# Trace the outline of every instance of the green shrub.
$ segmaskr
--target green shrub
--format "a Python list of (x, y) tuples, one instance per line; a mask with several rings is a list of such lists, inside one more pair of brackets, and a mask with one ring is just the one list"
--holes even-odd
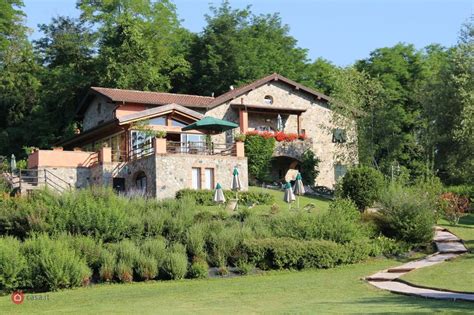
[[(184, 189), (176, 192), (176, 198), (180, 200), (181, 199), (189, 198), (194, 201), (196, 205), (211, 206), (216, 205), (213, 200), (214, 190), (202, 190)], [(264, 192), (245, 191), (238, 193), (239, 202), (244, 204), (248, 204), (271, 205), (274, 201), (274, 196), (268, 193)], [(224, 190), (224, 194), (227, 200), (231, 199), (235, 199), (236, 193), (232, 191), (228, 190)]]
[(273, 137), (267, 138), (257, 135), (247, 134), (245, 141), (245, 152), (248, 159), (248, 171), (250, 176), (258, 180), (263, 181), (267, 180), (269, 168), (273, 153), (275, 145), (275, 140)]
[(313, 151), (308, 149), (303, 153), (302, 157), (301, 170), (302, 182), (308, 185), (314, 185), (315, 183), (316, 177), (317, 177), (319, 173), (318, 166), (320, 161), (315, 155)]
[(148, 257), (152, 257), (155, 261), (155, 263), (159, 268), (163, 263), (167, 253), (166, 244), (166, 240), (163, 238), (156, 238), (154, 239), (146, 239), (142, 241), (141, 246), (141, 253)]
[(105, 249), (103, 248), (102, 241), (97, 241), (89, 236), (73, 236), (66, 234), (61, 237), (70, 244), (70, 246), (76, 253), (78, 255), (85, 260), (90, 268), (95, 271), (99, 270), (101, 263), (101, 258)]
[(188, 277), (191, 278), (201, 279), (206, 278), (208, 277), (209, 267), (205, 259), (200, 258), (195, 256), (190, 266), (188, 273)]
[(404, 187), (394, 184), (389, 187), (381, 196), (382, 209), (381, 213), (384, 217), (385, 221), (381, 231), (387, 236), (412, 244), (423, 244), (431, 241), (434, 233), (433, 228), (435, 221), (435, 215), (430, 198), (426, 198), (425, 193), (415, 188), (408, 187)]
[(329, 205), (329, 210), (322, 214), (317, 215), (317, 226), (313, 236), (315, 238), (333, 241), (340, 243), (344, 243), (359, 239), (365, 235), (365, 230), (361, 223), (360, 217), (360, 213), (354, 203), (349, 199), (337, 199)]
[(369, 255), (374, 257), (382, 255), (388, 256), (391, 255), (399, 255), (409, 251), (410, 247), (406, 244), (381, 235), (381, 236), (375, 238), (370, 240), (371, 246), (371, 250)]
[(125, 263), (133, 268), (135, 266), (138, 259), (140, 255), (140, 250), (135, 244), (135, 243), (129, 240), (124, 240), (117, 243), (109, 244), (109, 248), (114, 254), (118, 261)]
[(236, 266), (238, 268), (238, 272), (243, 275), (247, 275), (251, 273), (254, 269), (256, 267), (252, 264), (243, 259), (237, 261)]
[(116, 266), (116, 259), (115, 255), (107, 250), (103, 250), (100, 260), (99, 276), (101, 280), (105, 282), (109, 282), (113, 280), (115, 272)]
[(218, 267), (226, 265), (228, 260), (239, 244), (242, 238), (238, 224), (229, 226), (221, 222), (212, 222), (208, 227), (208, 232), (206, 240), (206, 244), (208, 251), (208, 255), (209, 263), (213, 266)]
[(179, 251), (169, 251), (166, 256), (162, 267), (162, 271), (165, 277), (165, 278), (174, 280), (177, 279), (181, 279), (185, 277), (187, 270), (188, 264), (187, 255)]
[(92, 271), (87, 266), (86, 262), (82, 259), (71, 249), (67, 243), (62, 240), (52, 240), (46, 235), (38, 235), (26, 240), (22, 248), (23, 253), (28, 263), (28, 276), (31, 287), (37, 289), (58, 290), (56, 289), (76, 287), (88, 282)]
[(370, 251), (370, 245), (364, 241), (347, 243), (343, 245), (331, 241), (319, 240), (299, 240), (288, 238), (270, 238), (264, 239), (245, 240), (244, 247), (248, 256), (248, 262), (256, 264), (259, 268), (266, 269), (291, 269), (314, 268), (330, 268), (341, 264), (345, 264), (357, 262), (367, 258)]
[(384, 184), (383, 175), (378, 171), (369, 167), (359, 167), (351, 169), (347, 172), (342, 180), (340, 193), (342, 197), (349, 198), (354, 201), (358, 208), (358, 209), (362, 211), (373, 204), (378, 198)]
[(137, 265), (136, 270), (137, 268), (137, 274), (140, 280), (145, 280), (145, 281), (156, 278), (158, 274), (158, 266), (156, 261), (154, 257), (150, 256), (140, 255), (137, 260)]
[(27, 268), (27, 262), (20, 250), (20, 243), (16, 238), (6, 236), (8, 237), (0, 237), (0, 291), (6, 292), (14, 290), (24, 285), (25, 276), (25, 272)]
[(132, 282), (133, 280), (133, 268), (129, 261), (125, 261), (119, 260), (116, 266), (115, 273), (119, 281), (126, 283)]
[(188, 252), (191, 257), (195, 256), (205, 258), (206, 254), (205, 249), (205, 243), (206, 225), (202, 224), (203, 223), (199, 223), (192, 226), (187, 232), (186, 245)]

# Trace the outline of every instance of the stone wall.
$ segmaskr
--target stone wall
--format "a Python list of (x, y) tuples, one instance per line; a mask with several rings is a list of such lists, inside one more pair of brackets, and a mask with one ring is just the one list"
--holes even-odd
[[(99, 122), (106, 122), (114, 119), (114, 112), (116, 105), (107, 101), (104, 97), (96, 96), (93, 100), (89, 105), (85, 112), (83, 122), (83, 131), (90, 129), (99, 125)], [(99, 113), (98, 107), (99, 109), (99, 102), (101, 108)]]
[[(301, 116), (301, 124), (300, 128), (305, 130), (306, 135), (312, 139), (312, 148), (314, 153), (321, 161), (319, 164), (319, 173), (315, 184), (324, 186), (333, 187), (335, 183), (335, 165), (339, 163), (348, 166), (358, 162), (357, 151), (357, 139), (354, 124), (352, 129), (347, 130), (348, 140), (347, 144), (336, 144), (332, 142), (332, 129), (343, 124), (338, 123), (343, 119), (334, 119), (333, 114), (326, 103), (317, 100), (308, 94), (290, 87), (283, 83), (277, 81), (268, 83), (249, 92), (241, 96), (236, 99), (214, 108), (207, 112), (206, 115), (228, 120), (239, 123), (238, 111), (231, 108), (229, 103), (239, 103), (261, 105), (265, 105), (264, 99), (267, 94), (273, 97), (273, 104), (267, 106), (276, 108), (281, 107), (286, 107), (297, 108), (306, 110)], [(288, 116), (283, 116), (285, 125), (284, 131), (290, 133), (295, 133), (297, 129), (297, 115), (290, 115)], [(264, 124), (266, 117), (260, 114), (249, 113), (249, 127), (254, 127)], [(224, 142), (224, 135), (218, 135), (219, 142)]]
[(241, 183), (244, 191), (248, 189), (248, 179), (247, 158), (240, 158), (228, 156), (189, 155), (177, 155), (169, 154), (165, 155), (156, 155), (156, 176), (157, 198), (173, 198), (178, 190), (186, 188), (192, 188), (192, 167), (207, 168), (214, 168), (214, 183), (220, 183), (224, 189), (230, 189), (232, 180), (232, 173), (235, 166), (239, 169)]
[[(49, 173), (46, 173), (48, 185), (53, 186), (61, 190), (69, 188), (69, 183), (71, 188), (79, 189), (88, 187), (90, 183), (89, 180), (91, 176), (91, 169), (86, 167), (39, 167), (38, 170), (38, 177), (43, 176), (45, 168)], [(43, 180), (39, 178), (40, 182)], [(48, 174), (50, 173), (55, 175)]]

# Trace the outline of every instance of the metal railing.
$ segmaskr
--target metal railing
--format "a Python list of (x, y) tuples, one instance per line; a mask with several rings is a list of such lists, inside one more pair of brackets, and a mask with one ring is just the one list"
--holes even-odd
[(66, 181), (50, 171), (46, 169), (39, 170), (35, 169), (19, 169), (12, 172), (4, 172), (2, 173), (9, 183), (12, 189), (19, 189), (20, 192), (25, 189), (28, 190), (33, 190), (38, 189), (43, 187), (52, 189), (60, 193), (66, 190), (71, 190), (72, 188), (71, 184)]
[(189, 154), (212, 155), (235, 155), (235, 144), (225, 144), (201, 142), (181, 142), (167, 141), (167, 153), (174, 154)]

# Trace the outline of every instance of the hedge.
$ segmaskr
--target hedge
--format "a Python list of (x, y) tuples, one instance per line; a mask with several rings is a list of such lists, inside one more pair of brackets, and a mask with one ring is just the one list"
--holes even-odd
[[(176, 199), (182, 199), (189, 198), (193, 200), (197, 205), (210, 206), (216, 205), (214, 201), (213, 202), (214, 190), (202, 190), (184, 189), (176, 192)], [(268, 193), (264, 192), (257, 192), (245, 191), (243, 192), (239, 192), (238, 195), (239, 202), (247, 204), (272, 205), (275, 201), (274, 196)], [(224, 190), (224, 195), (227, 200), (236, 198), (236, 192), (229, 190)]]
[(245, 241), (243, 245), (249, 262), (256, 264), (259, 268), (266, 269), (291, 269), (314, 268), (331, 268), (341, 264), (346, 264), (358, 262), (368, 257), (371, 251), (371, 245), (367, 242), (353, 242), (345, 244), (339, 244), (331, 241), (317, 240), (299, 240), (288, 238), (268, 238), (266, 239), (255, 239)]

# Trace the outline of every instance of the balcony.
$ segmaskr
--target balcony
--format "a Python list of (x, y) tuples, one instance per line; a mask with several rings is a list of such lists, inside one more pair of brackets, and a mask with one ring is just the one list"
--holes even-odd
[(203, 155), (210, 156), (214, 155), (219, 156), (227, 156), (244, 157), (244, 144), (241, 142), (237, 142), (230, 144), (223, 144), (211, 142), (187, 142), (171, 141), (164, 138), (152, 138), (151, 141), (142, 144), (130, 149), (129, 153), (111, 150), (111, 162), (122, 162), (135, 160), (152, 155), (178, 154), (195, 155)]
[(309, 149), (312, 149), (312, 143), (311, 139), (306, 139), (304, 140), (297, 140), (289, 142), (285, 141), (277, 142), (274, 149), (273, 157), (289, 157), (293, 158), (297, 160), (301, 160), (301, 158), (304, 152)]

